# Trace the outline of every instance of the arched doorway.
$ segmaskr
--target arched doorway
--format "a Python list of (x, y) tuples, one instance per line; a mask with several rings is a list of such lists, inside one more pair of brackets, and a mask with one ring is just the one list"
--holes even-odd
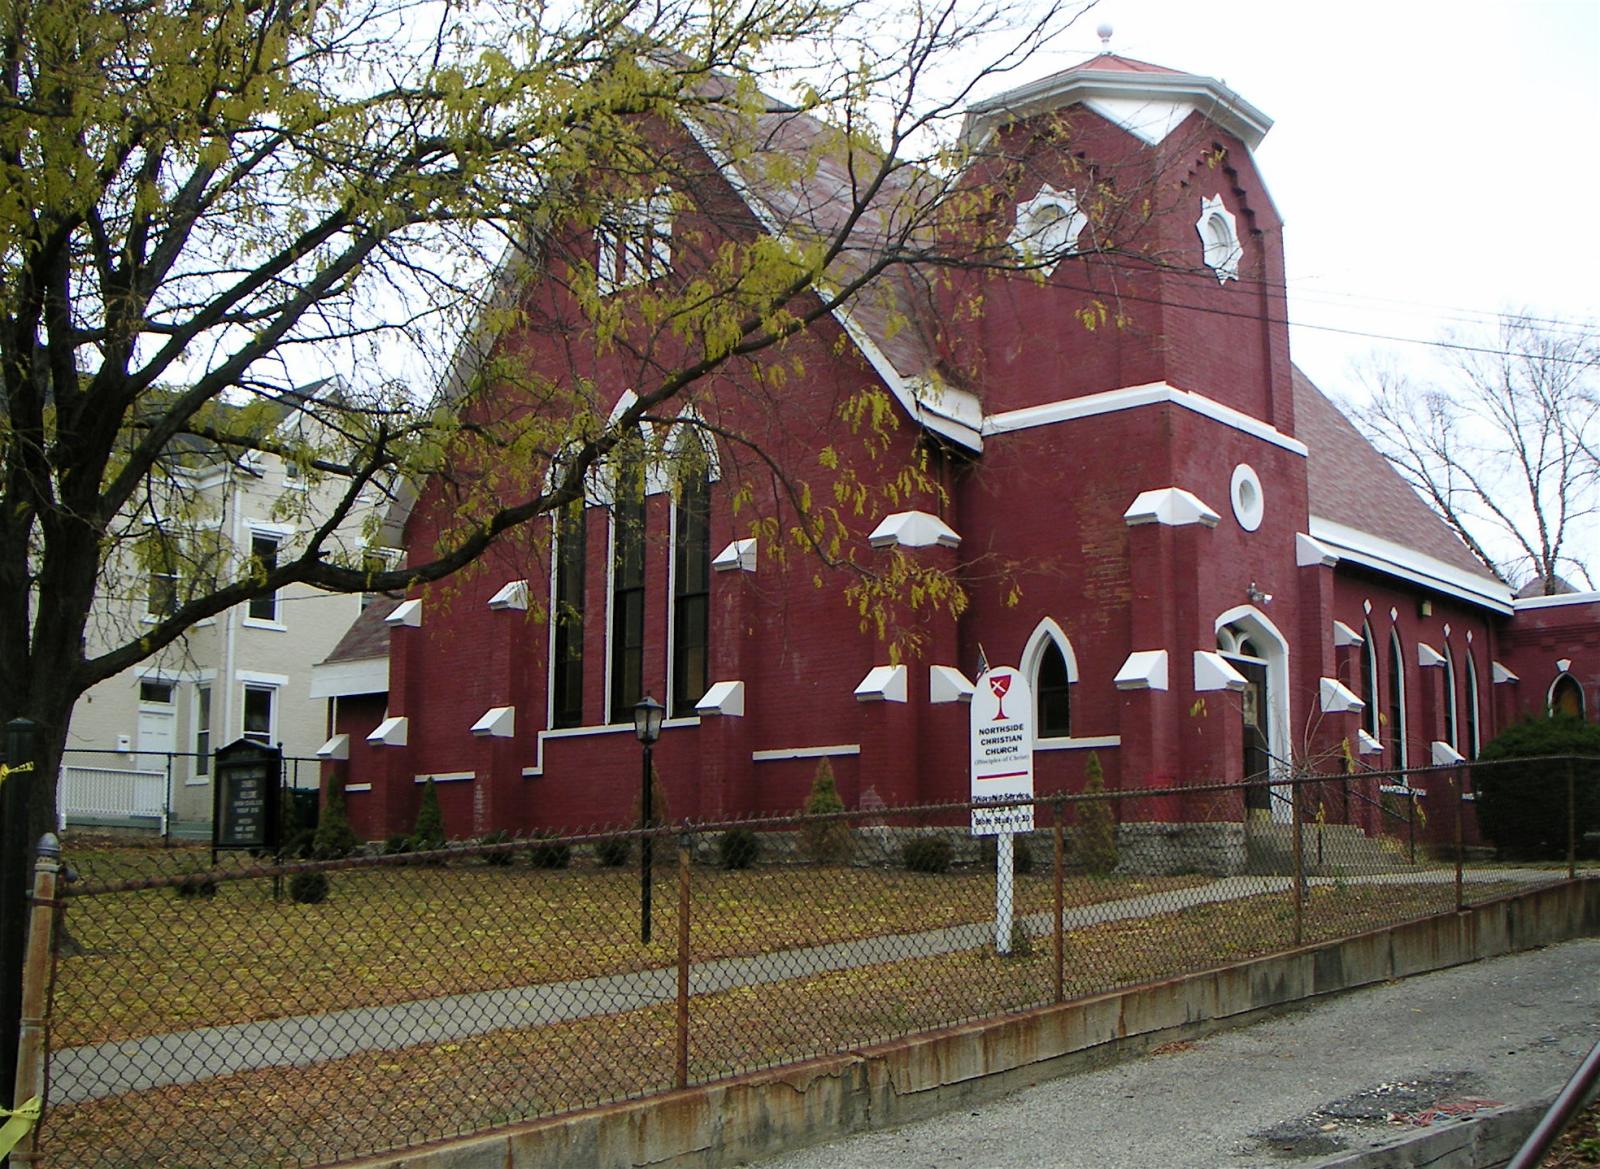
[(1241, 696), (1242, 743), (1241, 776), (1250, 782), (1245, 799), (1247, 820), (1290, 821), (1292, 814), (1285, 786), (1271, 783), (1289, 764), (1288, 648), (1286, 640), (1268, 618), (1253, 606), (1242, 606), (1220, 614), (1215, 623), (1218, 650), (1247, 681)]

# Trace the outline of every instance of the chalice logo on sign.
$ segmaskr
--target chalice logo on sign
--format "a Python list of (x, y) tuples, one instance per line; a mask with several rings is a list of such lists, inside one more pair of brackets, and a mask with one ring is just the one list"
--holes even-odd
[(1007, 721), (1003, 705), (1004, 699), (1011, 686), (1013, 675), (1009, 673), (999, 673), (991, 672), (988, 678), (989, 686), (997, 701), (997, 713), (994, 721)]

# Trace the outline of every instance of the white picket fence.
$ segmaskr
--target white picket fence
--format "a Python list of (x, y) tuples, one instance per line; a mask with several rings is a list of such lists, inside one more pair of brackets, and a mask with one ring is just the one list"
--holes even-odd
[(57, 811), (58, 826), (63, 830), (71, 820), (124, 821), (156, 819), (163, 834), (168, 830), (168, 777), (164, 771), (92, 767), (62, 764), (58, 788)]

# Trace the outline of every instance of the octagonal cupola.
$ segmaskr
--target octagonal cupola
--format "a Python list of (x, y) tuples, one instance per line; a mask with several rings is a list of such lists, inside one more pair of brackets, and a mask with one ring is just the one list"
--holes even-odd
[(1160, 143), (1196, 111), (1254, 151), (1272, 125), (1271, 119), (1220, 81), (1104, 52), (1084, 63), (976, 103), (968, 110), (963, 126), (963, 139), (973, 145), (1007, 124), (1080, 104), (1152, 145)]

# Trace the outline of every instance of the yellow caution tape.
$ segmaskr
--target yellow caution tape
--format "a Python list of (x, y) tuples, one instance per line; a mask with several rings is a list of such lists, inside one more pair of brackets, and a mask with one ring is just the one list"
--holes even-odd
[(6, 1157), (20, 1140), (30, 1131), (40, 1118), (42, 1109), (40, 1097), (35, 1096), (15, 1110), (0, 1109), (0, 1115), (8, 1118), (0, 1129), (0, 1158)]
[[(4, 784), (5, 779), (14, 773), (32, 772), (34, 765), (32, 760), (15, 766), (0, 763), (0, 785)], [(0, 1108), (0, 1114), (6, 1114), (6, 1110)]]

